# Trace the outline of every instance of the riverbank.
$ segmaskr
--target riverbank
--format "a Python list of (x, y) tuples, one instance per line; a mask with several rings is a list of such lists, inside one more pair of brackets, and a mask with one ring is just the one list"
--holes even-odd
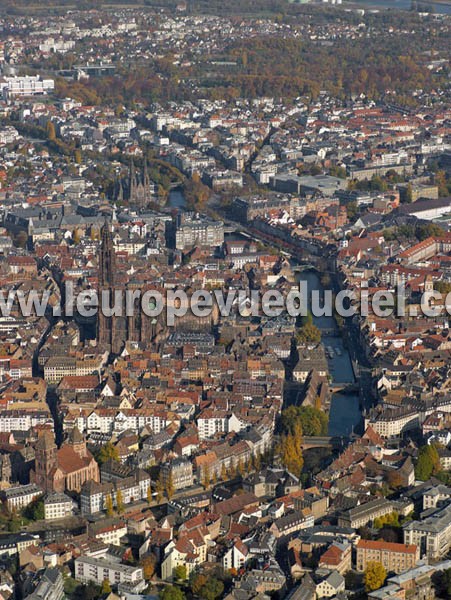
[[(367, 10), (391, 10), (412, 11), (412, 0), (345, 0), (344, 5)], [(418, 0), (416, 3), (420, 8), (424, 6), (432, 12), (439, 14), (451, 15), (451, 0)], [(416, 9), (420, 12), (422, 10)]]
[[(327, 333), (322, 339), (323, 347), (327, 349), (329, 373), (332, 379), (332, 384), (352, 384), (356, 383), (351, 355), (343, 338), (343, 334), (339, 329), (333, 317), (313, 317), (313, 322), (320, 330)], [(360, 408), (359, 394), (355, 392), (337, 392), (332, 394), (329, 413), (329, 428), (328, 435), (333, 436), (347, 436), (361, 427), (362, 415)], [(325, 292), (319, 274), (313, 271), (304, 271), (296, 275), (297, 282), (306, 280), (309, 299), (313, 291), (318, 291), (321, 296)]]

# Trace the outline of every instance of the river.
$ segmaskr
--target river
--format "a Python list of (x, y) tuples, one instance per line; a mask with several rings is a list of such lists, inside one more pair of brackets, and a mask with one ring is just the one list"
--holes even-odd
[[(330, 374), (334, 383), (354, 383), (355, 379), (350, 356), (343, 344), (342, 338), (338, 331), (333, 317), (313, 317), (314, 324), (321, 330), (336, 331), (336, 335), (326, 335), (321, 339), (325, 348), (330, 347), (333, 353), (328, 359)], [(347, 436), (361, 423), (361, 416), (358, 393), (337, 393), (332, 395), (329, 419), (329, 436)], [(299, 274), (297, 279), (307, 281), (309, 299), (313, 290), (324, 291), (318, 273), (311, 271), (305, 271)]]
[[(409, 11), (412, 7), (412, 0), (354, 0), (354, 4), (367, 9), (387, 9), (404, 10)], [(449, 4), (425, 1), (418, 0), (417, 4), (421, 7), (422, 5), (426, 6), (436, 14), (451, 14), (451, 3)]]
[[(352, 365), (349, 353), (344, 347), (342, 338), (338, 331), (333, 317), (313, 317), (315, 325), (322, 330), (336, 331), (336, 335), (323, 335), (322, 340), (323, 345), (332, 349), (333, 353), (328, 359), (329, 369), (333, 383), (354, 383), (355, 381)], [(361, 423), (361, 416), (358, 394), (337, 393), (332, 395), (329, 418), (329, 436), (347, 436)], [(297, 279), (307, 281), (309, 298), (313, 290), (324, 291), (318, 273), (311, 271), (303, 271)], [(178, 187), (170, 191), (167, 205), (172, 208), (185, 209), (186, 201), (182, 192)]]
[(175, 188), (170, 191), (167, 204), (168, 207), (182, 209), (186, 208), (186, 200), (181, 189), (179, 188)]

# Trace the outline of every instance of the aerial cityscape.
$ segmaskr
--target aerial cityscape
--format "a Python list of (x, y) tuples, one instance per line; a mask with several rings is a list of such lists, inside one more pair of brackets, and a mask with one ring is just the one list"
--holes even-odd
[(451, 0), (80, 0), (0, 0), (0, 600), (384, 600), (451, 600)]

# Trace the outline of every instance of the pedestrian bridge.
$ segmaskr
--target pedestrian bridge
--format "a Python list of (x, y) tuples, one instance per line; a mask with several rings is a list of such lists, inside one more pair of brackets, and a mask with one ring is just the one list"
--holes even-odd
[(351, 383), (331, 383), (330, 388), (331, 393), (355, 394), (359, 392), (359, 385), (356, 381)]
[(317, 436), (304, 436), (302, 442), (302, 449), (305, 450), (316, 448), (328, 448), (332, 450), (341, 450), (348, 443), (348, 439), (343, 437)]

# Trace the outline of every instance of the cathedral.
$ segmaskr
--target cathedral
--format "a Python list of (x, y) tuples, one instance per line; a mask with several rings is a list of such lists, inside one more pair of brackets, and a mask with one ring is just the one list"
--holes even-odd
[(96, 482), (100, 481), (99, 467), (92, 455), (87, 449), (85, 439), (78, 429), (74, 427), (68, 439), (58, 450), (52, 432), (46, 432), (40, 437), (35, 446), (35, 467), (30, 474), (30, 480), (38, 485), (46, 492), (62, 492), (66, 490), (79, 492), (83, 484), (87, 481), (92, 480)]
[(132, 159), (130, 164), (129, 175), (127, 181), (119, 180), (116, 186), (115, 193), (115, 200), (121, 203), (125, 201), (129, 204), (141, 208), (145, 208), (151, 201), (155, 199), (157, 191), (155, 184), (149, 179), (147, 160), (144, 160), (143, 170), (137, 173)]
[(98, 296), (102, 304), (102, 292), (109, 298), (110, 306), (114, 304), (115, 292), (120, 291), (122, 295), (124, 308), (123, 315), (106, 316), (100, 305), (97, 318), (97, 339), (99, 343), (107, 346), (111, 353), (118, 355), (124, 347), (125, 342), (130, 341), (149, 343), (154, 339), (157, 331), (158, 324), (157, 320), (147, 316), (142, 310), (138, 299), (135, 303), (135, 308), (132, 315), (125, 316), (125, 299), (127, 289), (132, 289), (129, 285), (118, 281), (117, 276), (116, 260), (113, 237), (109, 224), (105, 222), (101, 234), (101, 246), (99, 260)]

